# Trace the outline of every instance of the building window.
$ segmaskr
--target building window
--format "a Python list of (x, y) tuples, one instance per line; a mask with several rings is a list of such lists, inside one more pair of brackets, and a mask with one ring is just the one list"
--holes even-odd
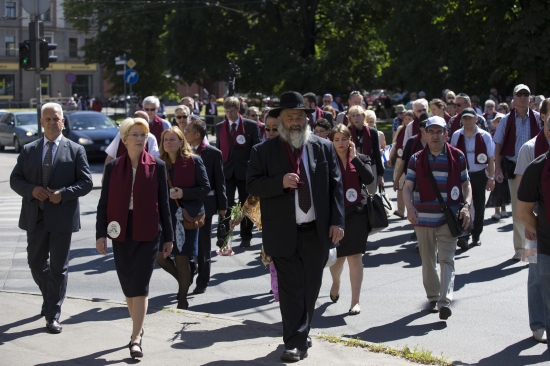
[(11, 36), (6, 36), (5, 39), (6, 56), (15, 56), (15, 37)]
[(79, 96), (93, 96), (92, 83), (92, 75), (76, 75), (76, 80), (71, 86), (71, 95), (77, 94)]
[(6, 9), (6, 13), (5, 15), (7, 19), (15, 19), (16, 17), (16, 3), (14, 2), (6, 2), (6, 6), (5, 4)]
[(40, 75), (41, 83), (41, 95), (45, 97), (50, 97), (50, 75)]
[(7, 75), (3, 74), (5, 75), (0, 75), (0, 96), (9, 96), (13, 97), (14, 95), (14, 79), (15, 79), (14, 75)]
[(42, 17), (43, 21), (49, 21), (53, 20), (51, 18), (51, 7), (45, 12), (47, 13), (44, 13)]
[(69, 57), (78, 57), (78, 39), (76, 38), (70, 38), (68, 39), (69, 43)]

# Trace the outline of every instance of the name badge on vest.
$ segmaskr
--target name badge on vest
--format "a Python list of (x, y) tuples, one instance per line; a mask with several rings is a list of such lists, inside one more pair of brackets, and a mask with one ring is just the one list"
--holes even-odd
[(120, 236), (121, 230), (120, 224), (118, 222), (114, 221), (113, 221), (108, 224), (107, 232), (110, 238), (114, 239)]
[(459, 188), (456, 186), (452, 188), (451, 193), (451, 199), (457, 201), (460, 195), (460, 193)]
[(358, 195), (356, 190), (352, 188), (351, 188), (346, 191), (346, 199), (350, 202), (355, 202), (357, 199)]
[(482, 164), (486, 163), (487, 161), (487, 155), (483, 153), (480, 153), (477, 157), (477, 161)]
[(236, 138), (237, 143), (241, 145), (245, 144), (246, 140), (244, 135), (238, 135)]
[(403, 149), (398, 149), (397, 153), (399, 157), (402, 157), (403, 153)]

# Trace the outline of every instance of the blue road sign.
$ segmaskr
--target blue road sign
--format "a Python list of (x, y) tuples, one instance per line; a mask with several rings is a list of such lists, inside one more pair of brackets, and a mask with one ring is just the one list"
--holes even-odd
[(129, 71), (128, 69), (124, 75), (124, 78), (125, 82), (131, 85), (135, 84), (138, 81), (139, 77), (138, 73), (136, 70), (130, 69)]

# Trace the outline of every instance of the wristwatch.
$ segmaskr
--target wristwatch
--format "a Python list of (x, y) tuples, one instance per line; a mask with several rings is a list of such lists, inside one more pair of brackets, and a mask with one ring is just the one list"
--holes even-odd
[(495, 178), (493, 177), (488, 177), (489, 180), (494, 181), (495, 181)]
[(465, 201), (464, 206), (468, 206), (469, 210), (471, 208), (471, 204), (468, 202), (466, 202)]

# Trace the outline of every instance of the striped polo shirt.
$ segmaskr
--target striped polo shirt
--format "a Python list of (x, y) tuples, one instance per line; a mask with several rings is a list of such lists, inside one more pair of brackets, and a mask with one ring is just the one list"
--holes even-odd
[[(406, 176), (406, 180), (412, 181), (415, 185), (414, 192), (414, 206), (418, 212), (418, 224), (414, 226), (429, 227), (439, 227), (446, 223), (444, 214), (437, 198), (433, 201), (425, 202), (421, 203), (419, 193), (416, 186), (416, 164), (420, 152), (417, 152), (410, 158)], [(445, 203), (447, 202), (447, 185), (448, 169), (447, 146), (445, 145), (443, 151), (436, 157), (430, 153), (428, 157), (429, 164), (434, 176), (441, 195)], [(465, 157), (463, 153), (459, 151), (460, 160), (459, 164), (461, 171), (461, 182), (463, 183), (470, 180), (468, 174)], [(462, 186), (458, 188), (462, 191)]]

